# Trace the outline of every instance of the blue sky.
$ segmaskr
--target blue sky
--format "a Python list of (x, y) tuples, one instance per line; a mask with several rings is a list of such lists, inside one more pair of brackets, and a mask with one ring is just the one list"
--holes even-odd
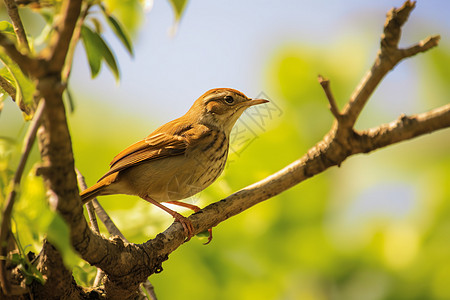
[[(78, 48), (73, 77), (72, 90), (87, 91), (97, 99), (123, 111), (141, 117), (153, 116), (157, 123), (170, 120), (184, 114), (195, 99), (208, 89), (216, 87), (234, 87), (253, 97), (261, 91), (265, 91), (264, 80), (268, 60), (279, 47), (287, 43), (303, 44), (307, 47), (329, 48), (331, 54), (336, 41), (354, 38), (355, 43), (363, 43), (375, 55), (386, 12), (392, 7), (401, 5), (403, 1), (360, 1), (356, 0), (334, 1), (234, 1), (189, 1), (176, 35), (170, 36), (169, 32), (174, 20), (171, 8), (167, 1), (156, 1), (151, 11), (146, 14), (144, 22), (135, 42), (135, 58), (130, 58), (112, 36), (107, 37), (118, 58), (122, 75), (120, 84), (116, 85), (112, 76), (104, 66), (99, 77), (92, 82), (84, 54)], [(439, 33), (442, 37), (442, 42), (447, 43), (450, 35), (450, 1), (438, 0), (419, 0), (404, 31), (403, 44), (415, 42), (428, 35)], [(395, 74), (403, 80), (415, 80), (407, 69), (402, 69), (404, 74)], [(81, 98), (79, 105), (87, 105)]]

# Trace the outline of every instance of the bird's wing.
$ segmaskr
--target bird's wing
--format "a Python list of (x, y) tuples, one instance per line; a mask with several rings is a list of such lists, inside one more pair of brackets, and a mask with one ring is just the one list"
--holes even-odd
[[(192, 126), (178, 127), (179, 128), (178, 132), (168, 132), (164, 130), (166, 126), (162, 126), (146, 138), (130, 146), (121, 152), (114, 158), (110, 164), (110, 170), (98, 180), (99, 181), (112, 174), (124, 170), (128, 168), (148, 161), (160, 159), (172, 156), (183, 155), (189, 145), (191, 145), (207, 131), (207, 128), (192, 128)], [(192, 134), (193, 131), (198, 132), (201, 134)], [(169, 128), (173, 128), (173, 126), (168, 126)]]

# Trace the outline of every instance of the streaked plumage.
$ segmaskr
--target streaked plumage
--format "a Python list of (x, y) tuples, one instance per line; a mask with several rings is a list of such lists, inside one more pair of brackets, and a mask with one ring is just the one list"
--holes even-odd
[(192, 225), (187, 219), (159, 204), (161, 202), (175, 201), (187, 198), (201, 191), (214, 182), (224, 169), (227, 157), (229, 145), (229, 138), (232, 127), (245, 109), (253, 105), (268, 102), (260, 99), (252, 100), (237, 90), (221, 88), (208, 91), (195, 101), (193, 105), (185, 115), (161, 126), (144, 139), (130, 146), (118, 154), (110, 164), (110, 169), (97, 183), (80, 194), (83, 204), (100, 195), (121, 194), (136, 195), (164, 209), (182, 223), (188, 234), (188, 239), (192, 234)]

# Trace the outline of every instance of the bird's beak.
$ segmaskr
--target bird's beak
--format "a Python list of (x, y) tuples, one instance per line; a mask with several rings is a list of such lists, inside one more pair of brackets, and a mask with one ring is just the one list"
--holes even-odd
[(248, 101), (243, 102), (244, 105), (250, 107), (248, 106), (252, 106), (260, 104), (268, 103), (270, 101), (263, 99), (251, 99)]

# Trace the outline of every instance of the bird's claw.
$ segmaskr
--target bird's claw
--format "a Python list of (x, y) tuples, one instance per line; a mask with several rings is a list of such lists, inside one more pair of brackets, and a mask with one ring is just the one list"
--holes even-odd
[(177, 213), (172, 216), (176, 219), (174, 220), (180, 222), (183, 227), (184, 231), (186, 235), (186, 239), (185, 242), (189, 241), (194, 234), (194, 228), (192, 222), (187, 218), (178, 213)]
[(209, 228), (208, 231), (209, 235), (208, 240), (207, 242), (203, 243), (203, 245), (208, 245), (211, 241), (213, 237), (212, 234), (212, 228)]

